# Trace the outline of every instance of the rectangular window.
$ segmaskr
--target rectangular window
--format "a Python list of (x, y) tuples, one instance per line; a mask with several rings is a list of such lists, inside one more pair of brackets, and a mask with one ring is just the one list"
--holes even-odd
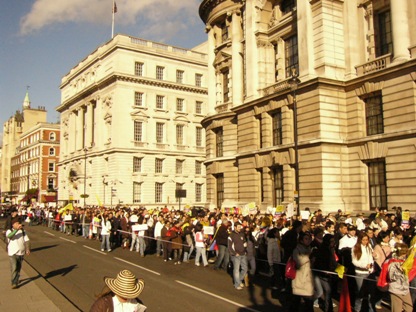
[(382, 56), (386, 54), (393, 53), (393, 47), (392, 26), (391, 15), (390, 11), (380, 12), (375, 14), (375, 23), (374, 28), (375, 32), (376, 52), (376, 57)]
[(298, 48), (298, 42), (297, 35), (295, 35), (290, 37), (285, 40), (285, 68), (286, 78), (288, 78), (292, 76), (293, 72), (299, 73), (299, 69)]
[(259, 185), (260, 202), (263, 202), (265, 197), (264, 190), (264, 178), (263, 169), (261, 168), (259, 169), (257, 169), (259, 182), (258, 187)]
[(365, 103), (366, 119), (366, 125), (367, 135), (373, 135), (380, 134), (384, 132), (383, 116), (383, 111), (382, 94), (378, 93), (364, 99)]
[(273, 204), (275, 206), (280, 205), (283, 203), (284, 199), (284, 192), (283, 185), (284, 187), (283, 178), (283, 166), (273, 167), (273, 199), (274, 197)]
[(182, 125), (176, 125), (176, 141), (177, 145), (182, 145), (184, 144), (183, 139), (183, 132), (184, 126)]
[(164, 67), (160, 66), (156, 66), (156, 79), (161, 80), (165, 79), (164, 78)]
[(142, 127), (143, 123), (140, 121), (134, 121), (134, 141), (137, 142), (142, 142)]
[(138, 182), (133, 182), (133, 203), (141, 203), (141, 186), (142, 184)]
[(181, 112), (185, 111), (184, 110), (184, 99), (178, 98), (176, 100), (176, 111)]
[(222, 72), (223, 92), (223, 99), (224, 103), (225, 103), (229, 102), (230, 98), (229, 97), (229, 91), (230, 93), (229, 86), (229, 71), (228, 69)]
[(138, 173), (136, 172), (141, 172), (142, 158), (137, 157), (133, 157), (133, 172)]
[(158, 203), (162, 202), (163, 194), (163, 183), (160, 183), (156, 182), (155, 185), (155, 202)]
[(368, 169), (370, 205), (370, 209), (374, 209), (376, 208), (383, 209), (387, 209), (387, 194), (386, 175), (385, 160), (383, 159), (381, 160), (374, 160), (367, 163)]
[(50, 190), (54, 189), (55, 188), (54, 183), (54, 178), (48, 178), (48, 182), (47, 189)]
[(143, 105), (143, 93), (139, 92), (135, 92), (134, 104), (135, 106), (139, 106), (142, 107)]
[(195, 74), (195, 84), (197, 87), (201, 87), (202, 85), (202, 74)]
[(164, 124), (162, 123), (156, 123), (156, 142), (160, 144), (163, 143), (164, 143)]
[(176, 82), (182, 84), (183, 84), (184, 71), (180, 70), (177, 70), (176, 73)]
[(202, 173), (202, 162), (200, 161), (195, 161), (195, 174), (197, 175), (201, 175)]
[(196, 101), (195, 106), (195, 113), (198, 114), (202, 114), (202, 108), (203, 102), (201, 101)]
[(163, 173), (163, 159), (156, 158), (155, 161), (155, 173)]
[(181, 160), (177, 159), (176, 162), (176, 174), (182, 174), (183, 168), (183, 160)]
[(202, 202), (202, 186), (204, 185), (196, 183), (195, 186), (195, 201), (198, 202)]
[(55, 170), (55, 163), (49, 163), (48, 166), (48, 171), (50, 172), (54, 172)]
[(216, 189), (217, 203), (217, 207), (220, 209), (224, 200), (224, 178), (223, 174), (219, 174), (217, 175), (216, 176)]
[(201, 127), (196, 127), (196, 146), (198, 147), (202, 147), (202, 134), (203, 128)]
[(164, 96), (160, 95), (156, 95), (156, 108), (159, 109), (164, 109)]
[(216, 157), (222, 157), (223, 155), (223, 130), (222, 128), (218, 128), (216, 131)]
[(143, 66), (144, 64), (140, 62), (135, 62), (135, 75), (138, 76), (143, 76)]
[(272, 122), (273, 140), (273, 144), (274, 146), (283, 144), (282, 143), (282, 118), (281, 111), (277, 111), (279, 112), (275, 112), (272, 116)]

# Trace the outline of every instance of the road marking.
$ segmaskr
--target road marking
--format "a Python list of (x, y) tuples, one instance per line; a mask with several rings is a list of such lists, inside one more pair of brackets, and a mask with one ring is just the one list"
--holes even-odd
[(60, 237), (60, 239), (70, 242), (76, 244), (76, 242), (71, 240)]
[(216, 298), (224, 301), (228, 303), (232, 304), (245, 310), (256, 312), (260, 312), (261, 311), (250, 308), (246, 306), (230, 300), (225, 298), (211, 293), (195, 286), (177, 280), (174, 281), (183, 285), (198, 291), (209, 295)]
[(55, 238), (56, 235), (52, 233), (50, 233), (46, 231), (43, 232), (51, 236), (54, 236)]
[(106, 255), (107, 253), (101, 251), (94, 248), (88, 247), (90, 246), (83, 245), (83, 247), (84, 247), (91, 250), (96, 252), (102, 254)]
[(133, 266), (137, 267), (141, 269), (157, 275), (160, 276), (161, 274), (155, 271), (150, 270), (146, 268), (130, 262), (120, 258), (116, 257), (113, 257), (118, 260), (129, 264)]

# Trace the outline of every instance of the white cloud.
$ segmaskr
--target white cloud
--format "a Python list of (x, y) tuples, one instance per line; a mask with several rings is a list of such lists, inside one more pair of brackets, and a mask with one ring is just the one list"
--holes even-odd
[[(117, 7), (116, 20), (118, 25), (133, 25), (139, 22), (147, 27), (146, 32), (150, 34), (162, 34), (165, 32), (171, 34), (184, 28), (184, 25), (190, 25), (201, 22), (198, 15), (199, 0), (116, 0)], [(20, 35), (28, 35), (57, 24), (62, 24), (71, 22), (80, 23), (88, 23), (100, 25), (107, 22), (111, 19), (112, 5), (112, 0), (35, 0), (30, 12), (21, 19), (20, 30)]]

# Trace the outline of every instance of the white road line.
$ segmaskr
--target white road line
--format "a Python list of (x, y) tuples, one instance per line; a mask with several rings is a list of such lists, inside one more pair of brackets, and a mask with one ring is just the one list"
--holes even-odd
[(106, 255), (107, 253), (101, 251), (94, 248), (88, 247), (90, 246), (83, 245), (83, 247), (84, 247), (91, 250), (101, 254)]
[(137, 267), (141, 269), (157, 275), (160, 276), (161, 274), (155, 271), (150, 270), (146, 268), (133, 263), (117, 257), (113, 257), (118, 260), (129, 264), (133, 266)]
[(60, 239), (70, 242), (76, 244), (76, 242), (65, 238), (60, 237)]
[(234, 305), (241, 308), (245, 308), (243, 309), (246, 310), (256, 312), (261, 312), (258, 310), (256, 310), (243, 305), (225, 298), (217, 295), (213, 294), (212, 293), (199, 288), (189, 284), (176, 280), (175, 282), (179, 283), (183, 285), (198, 291), (209, 295), (216, 298), (224, 301)]
[(57, 236), (55, 234), (47, 232), (48, 231), (45, 231), (43, 232), (51, 236)]

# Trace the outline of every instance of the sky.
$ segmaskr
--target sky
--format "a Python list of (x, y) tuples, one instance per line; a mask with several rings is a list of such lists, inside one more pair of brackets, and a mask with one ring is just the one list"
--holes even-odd
[[(28, 89), (32, 109), (43, 105), (48, 113), (47, 122), (59, 122), (59, 114), (54, 110), (60, 103), (61, 94), (59, 88), (62, 78), (75, 66), (98, 47), (110, 40), (112, 31), (112, 12), (113, 0), (0, 0), (0, 144), (2, 139), (3, 124), (18, 110), (22, 110), (23, 100)], [(114, 34), (123, 34), (185, 48), (192, 48), (207, 40), (205, 26), (199, 16), (198, 11), (201, 0), (115, 0), (116, 6)]]

